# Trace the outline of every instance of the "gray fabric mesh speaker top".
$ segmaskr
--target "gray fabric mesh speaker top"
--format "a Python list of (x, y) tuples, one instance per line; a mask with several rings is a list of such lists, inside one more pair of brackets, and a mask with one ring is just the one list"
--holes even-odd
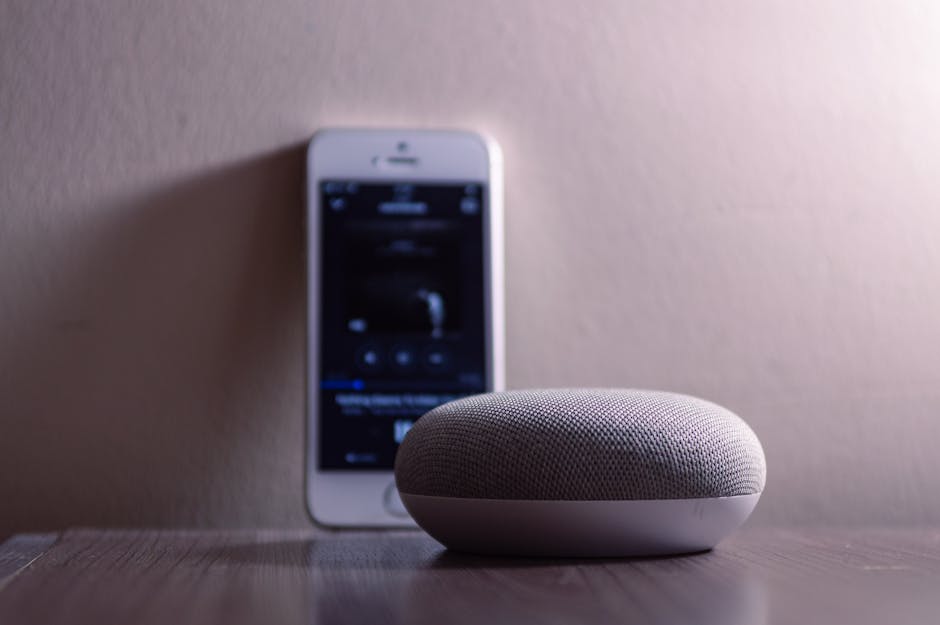
[(469, 498), (546, 500), (623, 500), (721, 497), (760, 493), (765, 484), (765, 460), (759, 440), (745, 422), (729, 411), (705, 400), (663, 392), (597, 389), (562, 389), (491, 393), (460, 399), (435, 408), (419, 419), (402, 442), (396, 457), (395, 472), (398, 489), (407, 494)]

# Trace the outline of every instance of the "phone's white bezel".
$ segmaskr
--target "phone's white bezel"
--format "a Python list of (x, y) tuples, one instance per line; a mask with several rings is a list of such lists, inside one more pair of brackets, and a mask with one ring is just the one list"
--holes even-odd
[[(317, 132), (309, 144), (307, 155), (307, 211), (306, 228), (307, 276), (306, 467), (306, 499), (308, 512), (317, 524), (335, 527), (410, 527), (415, 525), (410, 517), (391, 514), (386, 508), (385, 495), (394, 478), (392, 471), (320, 471), (319, 466), (319, 425), (317, 412), (319, 391), (319, 287), (320, 181), (326, 179), (426, 182), (483, 181), (488, 193), (484, 215), (484, 249), (485, 259), (484, 292), (489, 363), (488, 390), (504, 389), (503, 191), (501, 150), (494, 141), (472, 132), (453, 130), (341, 129), (325, 129)], [(397, 155), (400, 141), (408, 144), (407, 154), (418, 159), (416, 165), (394, 170), (383, 167), (384, 157)]]

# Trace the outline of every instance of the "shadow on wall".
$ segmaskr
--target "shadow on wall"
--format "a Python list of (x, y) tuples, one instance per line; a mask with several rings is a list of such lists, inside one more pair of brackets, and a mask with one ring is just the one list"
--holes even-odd
[[(262, 524), (299, 516), (298, 512), (273, 509), (284, 501), (302, 506), (303, 400), (303, 202), (304, 146), (299, 145), (86, 212), (87, 217), (29, 256), (46, 265), (28, 271), (47, 280), (20, 304), (19, 326), (0, 355), (0, 397), (4, 398), (0, 462), (0, 537), (15, 531), (58, 529), (73, 525)], [(245, 502), (269, 501), (271, 507), (253, 514)], [(271, 489), (297, 490), (294, 497), (270, 497)]]

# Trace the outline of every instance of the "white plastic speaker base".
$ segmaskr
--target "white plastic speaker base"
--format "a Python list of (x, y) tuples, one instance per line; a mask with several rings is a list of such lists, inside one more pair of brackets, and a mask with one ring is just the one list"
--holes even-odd
[(401, 493), (402, 501), (409, 512), (430, 535), (450, 549), (471, 553), (526, 556), (593, 557), (650, 556), (694, 552), (711, 549), (743, 523), (757, 504), (760, 493), (730, 497), (656, 500), (586, 501), (513, 500), (441, 497)]

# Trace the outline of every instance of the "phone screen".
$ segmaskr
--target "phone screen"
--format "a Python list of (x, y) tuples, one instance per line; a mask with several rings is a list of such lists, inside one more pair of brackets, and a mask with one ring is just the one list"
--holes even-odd
[(319, 457), (321, 470), (391, 470), (398, 445), (415, 420), (428, 410), (453, 399), (487, 390), (487, 369), (484, 224), (486, 189), (481, 181), (426, 183), (326, 180), (320, 182), (320, 326), (319, 371)]

